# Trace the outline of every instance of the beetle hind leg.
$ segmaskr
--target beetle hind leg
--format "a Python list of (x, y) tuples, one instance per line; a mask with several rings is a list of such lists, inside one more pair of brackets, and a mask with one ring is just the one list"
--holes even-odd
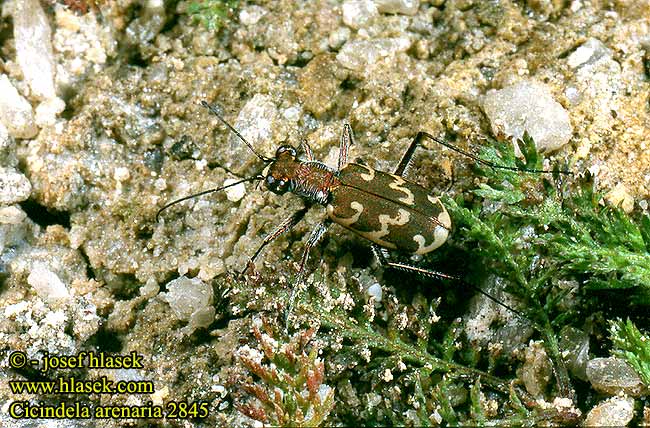
[(386, 250), (376, 244), (372, 244), (371, 248), (380, 265), (386, 267), (416, 274), (426, 277), (451, 280), (463, 282), (461, 279), (455, 276), (433, 270), (421, 268), (410, 264), (393, 262), (388, 260)]
[(393, 174), (403, 177), (405, 172), (409, 165), (416, 149), (424, 137), (424, 135), (422, 132), (418, 132), (418, 133), (415, 137), (411, 142), (409, 146), (402, 156), (400, 161)]

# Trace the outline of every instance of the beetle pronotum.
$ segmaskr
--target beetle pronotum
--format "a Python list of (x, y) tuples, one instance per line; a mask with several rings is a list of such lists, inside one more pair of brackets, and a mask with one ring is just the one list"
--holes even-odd
[[(404, 175), (417, 147), (423, 139), (427, 138), (490, 167), (510, 170), (545, 173), (550, 171), (524, 169), (500, 165), (489, 162), (422, 131), (418, 132), (403, 155), (393, 173), (379, 171), (362, 164), (348, 162), (348, 150), (354, 139), (350, 124), (345, 124), (341, 135), (337, 169), (332, 168), (314, 159), (312, 151), (306, 140), (301, 144), (306, 160), (299, 159), (295, 148), (287, 145), (279, 146), (273, 158), (263, 156), (207, 102), (201, 101), (202, 105), (207, 108), (248, 146), (251, 151), (266, 164), (262, 173), (221, 187), (204, 191), (175, 200), (163, 206), (156, 215), (157, 220), (162, 211), (175, 204), (193, 197), (223, 190), (241, 183), (259, 180), (263, 180), (268, 190), (279, 195), (289, 192), (301, 197), (305, 202), (305, 206), (287, 218), (268, 234), (250, 259), (249, 265), (253, 263), (264, 248), (275, 239), (295, 226), (313, 205), (320, 205), (326, 208), (327, 217), (315, 227), (308, 239), (303, 252), (294, 286), (301, 283), (311, 248), (317, 244), (332, 223), (336, 223), (370, 241), (373, 252), (381, 265), (426, 276), (458, 280), (458, 278), (439, 272), (389, 260), (387, 256), (387, 250), (395, 250), (411, 254), (426, 254), (438, 248), (446, 241), (451, 229), (451, 218), (439, 198), (430, 195), (428, 190), (418, 184), (406, 179)], [(492, 300), (497, 300), (477, 288), (473, 287)]]

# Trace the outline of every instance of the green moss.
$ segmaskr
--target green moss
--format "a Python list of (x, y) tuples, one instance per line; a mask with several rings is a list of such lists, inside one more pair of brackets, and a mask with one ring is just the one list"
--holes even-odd
[(196, 21), (206, 26), (209, 30), (216, 31), (220, 29), (229, 18), (233, 15), (235, 10), (239, 7), (239, 0), (202, 0), (198, 1), (192, 1), (189, 5), (187, 11), (189, 15), (193, 16)]
[(625, 359), (635, 370), (639, 375), (645, 385), (650, 388), (650, 338), (646, 335), (642, 334), (634, 324), (628, 319), (624, 322), (621, 320), (615, 320), (610, 322), (610, 330), (611, 338), (615, 348), (612, 353), (617, 356)]

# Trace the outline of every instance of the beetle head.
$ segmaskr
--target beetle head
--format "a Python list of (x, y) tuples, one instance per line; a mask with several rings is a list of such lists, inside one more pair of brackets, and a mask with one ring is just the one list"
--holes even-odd
[(294, 186), (294, 180), (296, 168), (299, 164), (296, 161), (296, 150), (292, 146), (282, 145), (277, 150), (273, 160), (262, 173), (266, 187), (272, 192), (280, 195), (292, 190)]

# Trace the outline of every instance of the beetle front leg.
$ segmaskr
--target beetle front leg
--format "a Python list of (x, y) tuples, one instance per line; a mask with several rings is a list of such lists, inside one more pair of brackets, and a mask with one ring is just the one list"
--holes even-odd
[(313, 152), (307, 140), (303, 139), (301, 143), (301, 147), (305, 155), (307, 161), (311, 161), (310, 162), (314, 160)]
[(340, 144), (338, 162), (338, 171), (342, 170), (348, 163), (348, 153), (350, 145), (354, 143), (354, 138), (352, 128), (347, 122), (344, 126), (340, 139)]
[(253, 264), (256, 258), (267, 245), (281, 235), (292, 229), (304, 216), (311, 206), (307, 206), (293, 214), (277, 226), (274, 231), (267, 235), (264, 239), (262, 243), (250, 259), (249, 262), (244, 269), (239, 275), (244, 275), (251, 264)]

